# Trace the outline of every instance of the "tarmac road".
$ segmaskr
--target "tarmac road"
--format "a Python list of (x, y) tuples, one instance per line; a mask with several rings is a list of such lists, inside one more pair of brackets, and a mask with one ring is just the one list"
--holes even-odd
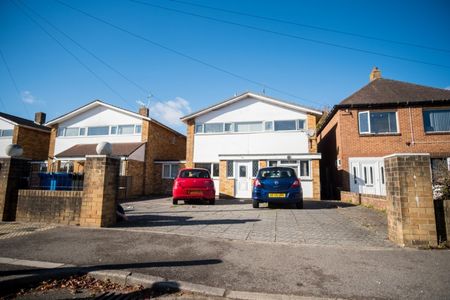
[[(450, 298), (450, 275), (450, 250), (418, 250), (383, 247), (349, 247), (328, 245), (261, 242), (208, 238), (118, 229), (86, 229), (74, 227), (58, 227), (0, 240), (0, 257), (51, 262), (93, 267), (98, 270), (127, 270), (161, 277), (175, 281), (184, 281), (240, 291), (245, 291), (323, 297), (355, 298), (438, 299)], [(0, 265), (0, 277), (33, 273), (27, 268), (14, 267), (10, 269)]]

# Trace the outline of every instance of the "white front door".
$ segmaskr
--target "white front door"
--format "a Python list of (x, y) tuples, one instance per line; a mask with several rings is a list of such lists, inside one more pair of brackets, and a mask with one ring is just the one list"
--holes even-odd
[(252, 190), (252, 166), (251, 162), (246, 161), (244, 162), (240, 162), (236, 162), (235, 183), (235, 198), (251, 198)]

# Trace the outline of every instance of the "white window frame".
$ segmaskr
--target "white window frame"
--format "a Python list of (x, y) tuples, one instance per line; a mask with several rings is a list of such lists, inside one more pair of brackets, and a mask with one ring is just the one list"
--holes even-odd
[(425, 121), (424, 114), (429, 111), (435, 111), (444, 110), (446, 111), (450, 110), (450, 107), (446, 107), (442, 108), (437, 107), (435, 108), (425, 108), (422, 110), (422, 114), (423, 124), (424, 132), (428, 134), (439, 133), (450, 133), (450, 130), (446, 131), (427, 131), (425, 125)]
[[(175, 166), (177, 166), (179, 172), (179, 165), (177, 162), (176, 164), (172, 163), (164, 163), (163, 162), (161, 171), (162, 179), (175, 179), (178, 174), (173, 177), (172, 176), (172, 168)], [(164, 172), (164, 168), (166, 167), (169, 167), (169, 177), (165, 176)]]
[[(14, 129), (0, 129), (0, 138), (10, 138), (14, 136)], [(11, 135), (5, 135), (4, 137), (3, 132), (5, 132), (6, 131), (11, 131)]]
[[(202, 133), (205, 134), (223, 134), (224, 132), (224, 128), (225, 130), (224, 126), (225, 126), (223, 122), (215, 122), (213, 123), (206, 123), (202, 124), (203, 129)], [(219, 124), (223, 125), (220, 127), (222, 127), (222, 131), (218, 132), (206, 132), (206, 126), (209, 125), (221, 125)]]
[[(233, 179), (235, 178), (236, 170), (236, 161), (226, 161), (226, 171), (225, 169), (226, 174), (225, 174), (227, 179)], [(231, 162), (233, 170), (232, 174), (230, 177), (228, 174), (228, 163)]]
[[(266, 131), (273, 132), (274, 130), (274, 121), (264, 121), (264, 131)], [(266, 124), (271, 124), (271, 128), (269, 129), (266, 128)]]
[[(368, 111), (362, 111), (358, 112), (358, 132), (362, 135), (385, 135), (396, 134), (400, 133), (400, 126), (398, 118), (398, 112), (395, 110), (393, 110), (371, 111), (367, 110)], [(370, 118), (371, 112), (394, 112), (395, 114), (396, 126), (397, 132), (393, 132), (373, 133), (371, 129), (371, 125)], [(360, 121), (360, 115), (366, 113), (367, 113), (368, 131), (369, 132), (361, 132)]]
[[(194, 127), (194, 134), (203, 134), (204, 132), (204, 128), (203, 124), (195, 124)], [(202, 129), (199, 131), (197, 131), (197, 127), (199, 127)]]
[[(269, 168), (269, 162), (272, 161), (276, 161), (276, 167), (290, 167), (296, 169), (296, 173), (299, 179), (304, 180), (312, 180), (312, 160), (308, 159), (295, 159), (296, 163), (294, 164), (292, 163), (284, 163), (286, 164), (280, 163), (284, 160), (278, 160), (270, 159), (272, 160), (267, 160), (267, 165)], [(309, 176), (300, 176), (301, 172), (300, 167), (300, 161), (308, 161), (308, 164)]]

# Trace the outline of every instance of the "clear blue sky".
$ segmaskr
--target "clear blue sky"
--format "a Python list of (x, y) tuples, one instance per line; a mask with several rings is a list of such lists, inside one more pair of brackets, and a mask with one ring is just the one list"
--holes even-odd
[[(282, 35), (232, 25), (126, 0), (108, 1), (78, 1), (60, 0), (163, 46), (251, 80), (269, 85), (265, 89), (267, 95), (309, 106), (320, 108), (334, 105), (367, 83), (370, 71), (374, 65), (381, 69), (383, 77), (443, 88), (450, 88), (450, 1), (264, 1), (236, 0), (222, 1), (186, 0), (182, 1), (250, 14), (363, 35), (443, 49), (448, 51), (438, 51), (363, 38), (229, 13), (167, 0), (140, 0), (154, 5), (278, 32)], [(87, 70), (25, 15), (21, 9), (10, 0), (0, 0), (0, 48), (17, 85), (16, 89), (0, 57), (0, 111), (32, 119), (35, 111), (45, 111), (49, 120), (96, 99), (135, 111), (139, 108), (136, 101), (148, 102), (147, 94), (108, 68), (76, 45), (30, 10), (26, 12), (40, 23), (85, 65), (123, 97), (118, 96)], [(230, 75), (168, 51), (104, 24), (52, 0), (40, 0), (23, 2), (73, 39), (130, 79), (154, 95), (150, 100), (152, 116), (184, 133), (184, 126), (177, 122), (178, 117), (245, 91), (263, 92), (262, 86)], [(422, 64), (320, 44), (283, 35), (295, 36), (430, 63)]]

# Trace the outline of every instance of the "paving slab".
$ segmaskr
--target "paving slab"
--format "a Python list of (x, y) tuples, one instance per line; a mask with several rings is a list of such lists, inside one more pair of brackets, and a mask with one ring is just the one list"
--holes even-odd
[(143, 201), (126, 202), (124, 206), (130, 221), (117, 224), (114, 228), (121, 230), (138, 230), (148, 232), (168, 232), (181, 235), (214, 237), (229, 239), (281, 243), (335, 245), (361, 247), (397, 247), (387, 239), (387, 219), (385, 213), (360, 206), (355, 206), (336, 201), (305, 201), (304, 209), (296, 209), (291, 207), (277, 206), (270, 208), (264, 205), (258, 209), (253, 209), (249, 200), (241, 199), (222, 199), (216, 200), (216, 205), (210, 205), (200, 202), (191, 202), (187, 204), (172, 205), (170, 197)]

